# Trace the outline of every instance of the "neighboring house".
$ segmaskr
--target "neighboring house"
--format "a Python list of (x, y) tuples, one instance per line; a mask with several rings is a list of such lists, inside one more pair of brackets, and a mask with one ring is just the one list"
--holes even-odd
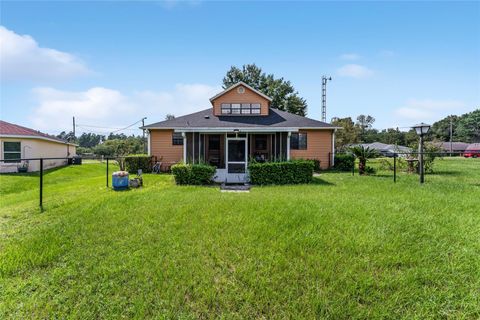
[(464, 152), (464, 156), (467, 157), (480, 157), (480, 143), (473, 143), (468, 145)]
[(398, 156), (406, 156), (407, 153), (411, 153), (413, 149), (403, 146), (390, 144), (386, 144), (378, 142), (372, 142), (374, 143), (362, 144), (359, 145), (375, 150), (381, 155), (387, 157), (393, 157), (395, 152), (396, 153), (400, 155)]
[(327, 168), (333, 164), (334, 140), (334, 133), (337, 127), (326, 123), (293, 114), (270, 107), (271, 98), (240, 81), (210, 99), (212, 107), (202, 111), (141, 127), (148, 131), (148, 152), (161, 161), (163, 170), (177, 162), (198, 163), (206, 162), (217, 167), (216, 182), (244, 182), (248, 180), (247, 168), (249, 160), (264, 161), (273, 161), (293, 159), (318, 159), (322, 168)]
[[(40, 171), (39, 160), (23, 161), (19, 159), (32, 158), (42, 158), (71, 157), (76, 155), (76, 145), (38, 131), (10, 123), (0, 120), (0, 145), (1, 151), (0, 159), (8, 161), (0, 163), (0, 172), (4, 173), (9, 172), (17, 172), (18, 167), (28, 163), (28, 171)], [(44, 160), (44, 169), (65, 165), (68, 161), (59, 159), (57, 160)]]
[(469, 144), (468, 143), (460, 142), (439, 142), (434, 144), (441, 148), (443, 152), (463, 153), (465, 151)]

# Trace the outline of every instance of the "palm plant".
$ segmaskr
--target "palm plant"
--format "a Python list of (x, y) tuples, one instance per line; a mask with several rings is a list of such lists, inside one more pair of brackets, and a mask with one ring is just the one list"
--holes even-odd
[(367, 159), (373, 158), (377, 156), (377, 154), (376, 150), (360, 145), (359, 145), (349, 148), (349, 150), (355, 157), (359, 159), (359, 166), (358, 164), (359, 174), (361, 175), (365, 174), (366, 165)]

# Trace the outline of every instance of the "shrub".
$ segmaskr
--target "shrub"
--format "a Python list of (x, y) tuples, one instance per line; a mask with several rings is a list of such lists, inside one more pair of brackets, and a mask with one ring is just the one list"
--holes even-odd
[(125, 162), (126, 170), (130, 173), (137, 173), (140, 168), (143, 172), (151, 172), (152, 168), (152, 161), (153, 157), (143, 154), (132, 154), (134, 155), (129, 155), (125, 157)]
[(320, 162), (321, 164), (320, 160), (316, 159), (308, 159), (308, 160), (313, 162), (314, 164), (314, 172), (319, 172), (321, 171)]
[(354, 166), (355, 160), (354, 156), (350, 154), (336, 154), (334, 160), (334, 168), (341, 171), (351, 171)]
[(314, 167), (315, 165), (313, 161), (309, 160), (291, 160), (293, 161), (277, 162), (255, 163), (250, 163), (249, 168), (250, 180), (252, 184), (262, 185), (275, 184), (279, 185), (286, 184), (295, 184), (308, 183), (312, 181)]
[(213, 178), (216, 171), (216, 167), (204, 164), (176, 164), (171, 167), (171, 170), (174, 176), (176, 184), (183, 185), (204, 185), (213, 183)]
[[(382, 158), (378, 161), (380, 165), (379, 168), (381, 170), (386, 170), (393, 171), (394, 169), (394, 159)], [(407, 166), (407, 164), (404, 158), (400, 157), (396, 158), (396, 169), (399, 170), (405, 170)]]
[(368, 166), (366, 166), (365, 169), (365, 174), (369, 175), (373, 175), (376, 174), (377, 170), (375, 168)]

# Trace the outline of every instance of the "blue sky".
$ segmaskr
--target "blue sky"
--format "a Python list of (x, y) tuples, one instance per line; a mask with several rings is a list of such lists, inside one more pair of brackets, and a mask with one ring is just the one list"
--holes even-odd
[(322, 73), (334, 77), (328, 85), (328, 101), (327, 118), (370, 114), (376, 118), (375, 128), (406, 127), (421, 121), (432, 122), (450, 114), (462, 114), (480, 107), (480, 2), (181, 2), (1, 2), (0, 52), (1, 74), (0, 117), (5, 120), (53, 133), (71, 129), (71, 117), (76, 116), (79, 131), (105, 132), (128, 125), (145, 116), (148, 123), (163, 120), (167, 113), (181, 115), (210, 107), (208, 98), (220, 90), (222, 77), (231, 65), (255, 63), (268, 73), (290, 80), (302, 97), (308, 99), (308, 117), (320, 119)]

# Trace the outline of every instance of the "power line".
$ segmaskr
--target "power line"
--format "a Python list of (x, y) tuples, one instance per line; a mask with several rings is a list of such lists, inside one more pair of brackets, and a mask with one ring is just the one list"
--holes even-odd
[(82, 128), (84, 128), (85, 130), (93, 133), (95, 131), (85, 129), (87, 128), (105, 129), (105, 132), (112, 133), (129, 130), (130, 131), (135, 131), (140, 129), (129, 129), (133, 126), (143, 121), (142, 120), (142, 119), (137, 121), (136, 122), (125, 127), (113, 127), (103, 126), (84, 124), (76, 124), (75, 127)]
[(135, 124), (139, 124), (137, 123), (142, 122), (142, 118), (141, 120), (139, 120), (132, 124), (124, 128), (114, 131), (110, 132), (113, 133), (125, 130), (135, 125)]

